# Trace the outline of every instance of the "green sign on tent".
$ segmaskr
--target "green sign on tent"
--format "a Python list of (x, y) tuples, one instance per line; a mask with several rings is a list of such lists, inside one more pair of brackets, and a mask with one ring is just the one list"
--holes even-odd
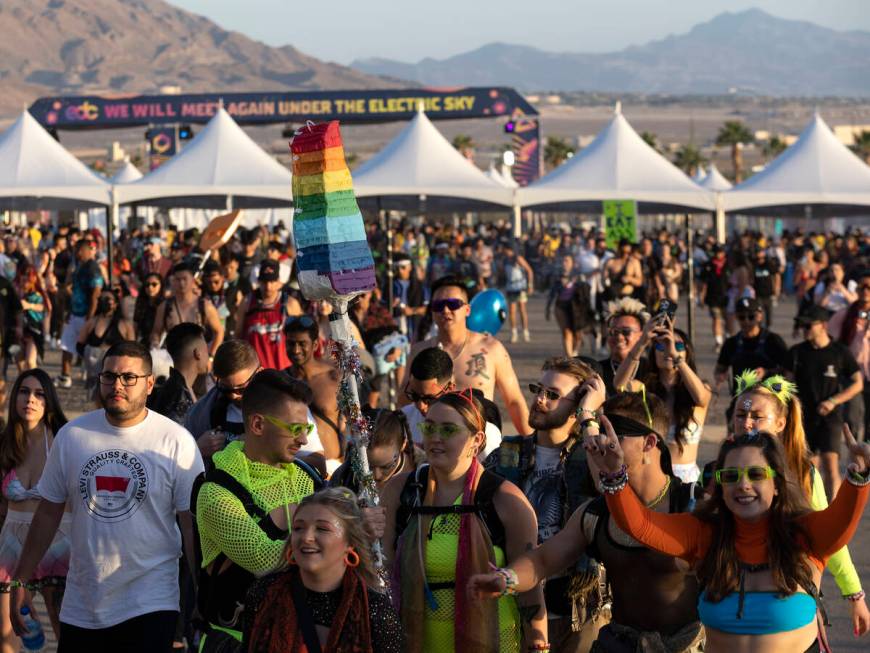
[(606, 200), (602, 202), (605, 221), (605, 230), (606, 244), (608, 248), (614, 249), (623, 238), (627, 239), (633, 243), (637, 241), (636, 202), (632, 200)]

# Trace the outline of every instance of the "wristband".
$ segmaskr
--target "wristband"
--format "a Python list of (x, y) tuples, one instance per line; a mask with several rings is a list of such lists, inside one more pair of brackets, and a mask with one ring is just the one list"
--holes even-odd
[(501, 592), (501, 596), (512, 596), (517, 594), (516, 587), (518, 583), (518, 577), (515, 571), (509, 568), (495, 568), (493, 571), (504, 578), (505, 582), (505, 589)]
[(625, 464), (623, 464), (620, 469), (615, 472), (611, 473), (600, 471), (599, 476), (601, 480), (616, 480), (621, 479), (623, 475), (627, 474), (627, 468)]
[(576, 411), (575, 416), (579, 418), (579, 416), (585, 413), (590, 415), (594, 418), (598, 417), (598, 413), (596, 410), (592, 410), (584, 408), (578, 408)]
[(862, 473), (851, 471), (847, 472), (847, 481), (856, 486), (861, 487), (870, 485), (870, 468)]
[(537, 644), (533, 644), (529, 646), (527, 650), (530, 652), (537, 651), (550, 651), (552, 646), (548, 643), (539, 643)]
[(583, 420), (580, 424), (580, 428), (585, 431), (586, 430), (588, 425), (591, 424), (598, 426), (598, 423), (596, 419), (592, 418), (590, 418)]
[(860, 601), (864, 599), (866, 595), (864, 590), (860, 590), (859, 592), (849, 595), (843, 596), (843, 599), (852, 602), (856, 602)]

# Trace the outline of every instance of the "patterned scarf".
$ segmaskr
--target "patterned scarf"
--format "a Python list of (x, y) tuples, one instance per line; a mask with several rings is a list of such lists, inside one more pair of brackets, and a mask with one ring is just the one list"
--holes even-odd
[[(309, 653), (304, 641), (293, 599), (292, 585), (294, 581), (301, 583), (298, 568), (292, 567), (269, 587), (254, 620), (248, 653), (284, 653), (288, 651), (299, 653)], [(348, 568), (343, 577), (341, 600), (331, 625), (323, 653), (372, 653), (369, 613), (368, 593), (364, 582), (354, 570)]]
[[(466, 590), (469, 578), (476, 573), (489, 573), (489, 564), (495, 562), (493, 546), (487, 530), (478, 514), (470, 512), (461, 514), (455, 574), (454, 601), (454, 652), (459, 653), (499, 653), (498, 601), (470, 601)], [(427, 603), (434, 600), (425, 575), (425, 546), (433, 515), (419, 514), (413, 517), (401, 537), (393, 571), (393, 602), (400, 614), (405, 632), (408, 653), (420, 653), (423, 649), (423, 634)], [(484, 470), (475, 457), (465, 477), (462, 505), (473, 505), (478, 483)], [(435, 487), (434, 474), (430, 468), (427, 480), (427, 486), (423, 506), (433, 506)]]

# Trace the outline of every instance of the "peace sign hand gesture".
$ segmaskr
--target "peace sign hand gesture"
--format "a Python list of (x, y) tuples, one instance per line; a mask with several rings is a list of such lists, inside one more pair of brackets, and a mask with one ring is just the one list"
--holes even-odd
[(617, 436), (610, 421), (602, 414), (599, 419), (603, 432), (596, 436), (587, 436), (584, 441), (584, 447), (591, 455), (595, 456), (595, 465), (605, 473), (613, 474), (619, 472), (624, 463), (624, 455)]
[(843, 428), (843, 432), (849, 454), (850, 462), (848, 466), (848, 470), (857, 474), (864, 475), (870, 468), (870, 444), (856, 441), (848, 425), (844, 423)]

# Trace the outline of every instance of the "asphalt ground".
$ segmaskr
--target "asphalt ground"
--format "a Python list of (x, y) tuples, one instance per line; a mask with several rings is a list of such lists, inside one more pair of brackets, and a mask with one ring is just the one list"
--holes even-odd
[[(537, 380), (543, 360), (551, 356), (561, 354), (561, 341), (555, 321), (546, 321), (544, 316), (545, 296), (539, 292), (530, 296), (529, 310), (531, 342), (508, 343), (510, 331), (506, 324), (498, 334), (510, 352), (522, 388)], [(822, 581), (825, 603), (832, 626), (829, 630), (830, 643), (835, 651), (863, 652), (870, 651), (870, 634), (859, 641), (853, 637), (848, 603), (842, 599), (832, 577), (826, 573)], [(714, 366), (716, 358), (711, 321), (705, 309), (700, 308), (695, 311), (695, 338), (697, 363), (701, 377), (712, 383)], [(728, 402), (727, 396), (715, 397), (704, 430), (699, 455), (699, 464), (715, 459), (719, 444), (725, 435), (724, 412)], [(860, 577), (870, 585), (870, 518), (865, 515), (849, 548)], [(774, 312), (773, 330), (782, 335), (790, 345), (794, 342), (791, 336), (792, 320), (795, 313), (795, 302), (790, 298), (783, 301)], [(60, 391), (62, 404), (70, 417), (89, 409), (81, 381), (77, 380), (72, 389)], [(59, 352), (47, 351), (45, 367), (53, 376), (58, 370), (60, 357)], [(682, 300), (677, 315), (677, 326), (687, 330), (686, 301)], [(597, 351), (593, 351), (591, 338), (587, 338), (581, 353), (603, 359)], [(514, 430), (502, 406), (506, 433)], [(14, 380), (14, 373), (10, 371), (8, 381)]]

